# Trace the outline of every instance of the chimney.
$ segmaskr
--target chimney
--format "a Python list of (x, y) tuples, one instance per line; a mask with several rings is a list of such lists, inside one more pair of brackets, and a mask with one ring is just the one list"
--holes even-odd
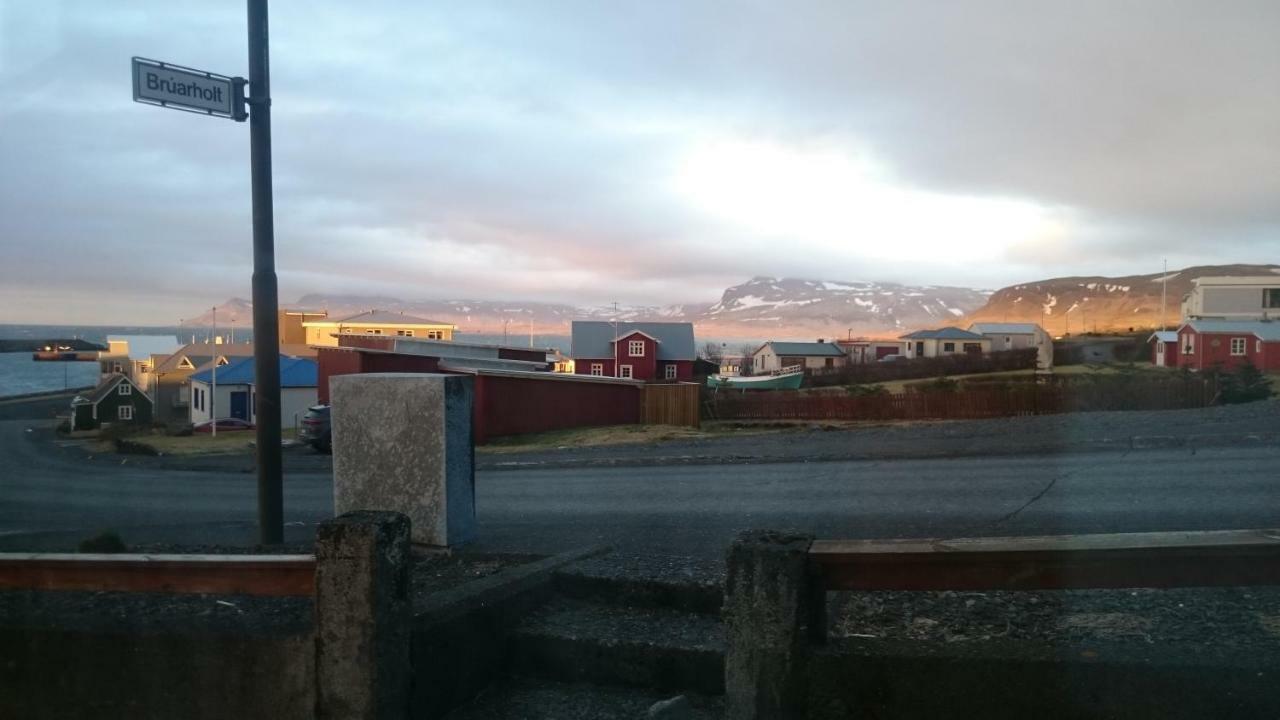
[(825, 339), (823, 338), (818, 338), (816, 342), (820, 344), (825, 342)]

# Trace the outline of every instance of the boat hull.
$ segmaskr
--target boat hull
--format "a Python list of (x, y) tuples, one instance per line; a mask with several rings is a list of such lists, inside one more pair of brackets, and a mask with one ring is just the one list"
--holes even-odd
[(792, 373), (794, 374), (771, 376), (752, 376), (748, 377), (716, 375), (709, 376), (707, 380), (708, 387), (745, 390), (747, 389), (766, 390), (799, 389), (803, 379), (803, 373)]

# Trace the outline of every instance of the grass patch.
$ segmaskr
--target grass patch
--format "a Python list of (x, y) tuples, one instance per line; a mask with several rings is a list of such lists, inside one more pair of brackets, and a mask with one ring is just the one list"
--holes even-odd
[[(216, 438), (209, 433), (194, 433), (190, 436), (142, 435), (130, 438), (133, 442), (150, 447), (164, 455), (187, 455), (232, 454), (246, 452), (252, 448), (251, 444), (257, 437), (253, 430), (219, 432)], [(294, 429), (282, 429), (282, 439), (291, 439), (294, 435)]]
[(565, 448), (575, 448), (656, 443), (665, 441), (721, 437), (731, 434), (760, 434), (781, 432), (792, 428), (788, 426), (771, 425), (758, 427), (744, 426), (739, 423), (704, 422), (701, 429), (662, 425), (624, 425), (570, 429), (496, 438), (483, 446), (477, 447), (477, 453), (499, 454)]

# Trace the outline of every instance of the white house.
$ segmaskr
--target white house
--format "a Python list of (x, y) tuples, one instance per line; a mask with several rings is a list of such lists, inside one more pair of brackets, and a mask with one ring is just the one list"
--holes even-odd
[(953, 327), (945, 327), (934, 330), (923, 330), (904, 335), (899, 338), (905, 342), (906, 358), (934, 357), (956, 354), (985, 354), (991, 350), (991, 340), (983, 335)]
[(1194, 278), (1192, 289), (1185, 298), (1182, 305), (1182, 317), (1183, 321), (1196, 320), (1226, 320), (1249, 321), (1280, 319), (1280, 275), (1266, 276), (1223, 276)]
[(752, 353), (750, 369), (753, 374), (766, 374), (775, 370), (798, 365), (807, 370), (833, 369), (845, 366), (847, 359), (845, 353), (835, 344), (823, 342), (779, 342), (769, 341)]
[[(254, 371), (254, 357), (238, 359), (217, 369), (216, 381), (211, 367), (190, 376), (190, 419), (194, 425), (214, 419), (237, 418), (252, 423), (257, 423)], [(317, 404), (317, 363), (313, 359), (280, 356), (281, 381), (281, 427), (294, 427), (310, 406)]]
[(1037, 348), (1037, 370), (1051, 370), (1053, 366), (1053, 348), (1052, 337), (1036, 323), (1019, 323), (985, 322), (971, 324), (967, 331), (981, 335), (990, 341), (990, 351), (995, 352), (1028, 348)]

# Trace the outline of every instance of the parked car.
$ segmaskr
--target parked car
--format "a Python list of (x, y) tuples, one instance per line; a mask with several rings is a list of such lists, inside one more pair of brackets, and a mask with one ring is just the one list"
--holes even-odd
[(315, 450), (325, 453), (330, 453), (332, 449), (331, 438), (330, 413), (330, 406), (322, 404), (310, 407), (301, 420), (298, 440), (310, 444)]
[[(253, 424), (241, 419), (235, 418), (223, 418), (216, 421), (217, 430), (221, 432), (232, 431), (252, 430), (256, 427)], [(192, 429), (195, 432), (208, 433), (212, 432), (214, 425), (214, 421), (207, 421), (194, 425)]]
[(884, 363), (889, 362), (893, 362), (904, 358), (899, 354), (889, 354), (879, 359), (878, 362)]

